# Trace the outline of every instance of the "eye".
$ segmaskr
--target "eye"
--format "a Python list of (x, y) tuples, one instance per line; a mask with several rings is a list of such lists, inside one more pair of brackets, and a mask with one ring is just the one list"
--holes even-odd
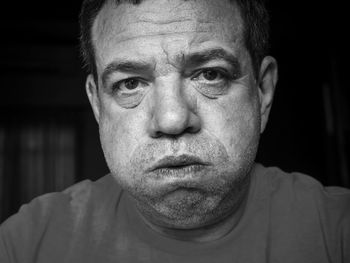
[(213, 69), (212, 68), (208, 69), (203, 69), (196, 73), (194, 77), (191, 79), (195, 80), (212, 83), (219, 82), (224, 80), (227, 79), (227, 74), (226, 74), (217, 69)]
[(140, 86), (141, 82), (141, 81), (135, 78), (129, 78), (127, 79), (126, 79), (119, 81), (113, 85), (113, 88), (116, 89), (123, 91), (130, 91), (134, 90)]
[(141, 101), (143, 97), (146, 93), (147, 89), (149, 86), (149, 81), (142, 78), (136, 77), (132, 77), (128, 78), (122, 79), (111, 84), (111, 94), (120, 106), (124, 108), (133, 108), (137, 106)]
[(205, 96), (209, 98), (217, 98), (222, 95), (226, 94), (230, 86), (231, 81), (233, 81), (233, 76), (231, 76), (228, 70), (222, 67), (218, 68), (219, 67), (211, 68), (203, 68), (198, 70), (193, 74), (191, 78), (191, 82), (197, 90)]
[(219, 75), (220, 77), (220, 73), (216, 71), (212, 70), (206, 70), (202, 72), (203, 76), (206, 80), (212, 81), (216, 79)]

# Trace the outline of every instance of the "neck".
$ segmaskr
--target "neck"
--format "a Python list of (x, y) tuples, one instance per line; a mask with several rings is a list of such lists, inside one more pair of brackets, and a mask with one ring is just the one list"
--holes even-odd
[(236, 203), (234, 207), (225, 214), (203, 225), (183, 228), (180, 226), (169, 226), (158, 221), (159, 217), (155, 220), (149, 213), (145, 213), (144, 207), (140, 204), (137, 205), (139, 214), (145, 223), (147, 225), (153, 230), (161, 235), (180, 240), (196, 242), (208, 242), (220, 239), (232, 231), (240, 220), (244, 212), (247, 203), (249, 188), (249, 186)]

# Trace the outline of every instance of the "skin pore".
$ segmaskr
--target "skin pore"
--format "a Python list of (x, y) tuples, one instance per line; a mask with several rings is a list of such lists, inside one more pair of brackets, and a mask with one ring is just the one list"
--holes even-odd
[(277, 78), (277, 66), (274, 58), (266, 57), (262, 63), (258, 81), (254, 77), (250, 55), (243, 44), (243, 25), (238, 7), (227, 0), (211, 1), (147, 0), (138, 5), (107, 3), (99, 13), (93, 25), (93, 33), (98, 79), (94, 80), (91, 74), (86, 81), (87, 93), (99, 126), (101, 142), (107, 163), (114, 178), (134, 199), (140, 215), (149, 226), (156, 231), (175, 238), (203, 242), (217, 239), (225, 235), (234, 227), (241, 217), (249, 188), (250, 174), (257, 150), (259, 138), (266, 125)]

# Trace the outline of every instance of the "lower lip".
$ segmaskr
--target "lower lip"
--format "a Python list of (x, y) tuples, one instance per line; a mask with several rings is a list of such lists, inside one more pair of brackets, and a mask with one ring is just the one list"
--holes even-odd
[(160, 168), (153, 171), (154, 172), (161, 176), (171, 176), (182, 177), (187, 175), (194, 174), (200, 172), (204, 169), (205, 169), (205, 165), (195, 164), (193, 165), (180, 166), (166, 167)]

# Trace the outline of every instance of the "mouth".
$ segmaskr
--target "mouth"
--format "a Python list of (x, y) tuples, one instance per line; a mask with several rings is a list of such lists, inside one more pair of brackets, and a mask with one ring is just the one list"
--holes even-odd
[(202, 161), (199, 157), (188, 155), (181, 155), (179, 156), (168, 156), (163, 158), (155, 163), (149, 170), (149, 172), (155, 172), (164, 174), (171, 173), (191, 173), (196, 172), (201, 170), (210, 164), (207, 162)]

